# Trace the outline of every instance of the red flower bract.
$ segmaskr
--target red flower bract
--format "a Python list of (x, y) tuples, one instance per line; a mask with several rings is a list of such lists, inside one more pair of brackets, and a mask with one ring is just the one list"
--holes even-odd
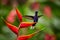
[(18, 36), (17, 40), (28, 40), (29, 39), (39, 32), (39, 31), (36, 32), (28, 35), (24, 35)]
[(20, 21), (21, 23), (22, 21), (22, 15), (18, 9), (16, 7), (16, 12)]
[(9, 23), (3, 19), (8, 28), (17, 35), (18, 33), (18, 28), (15, 26)]
[(34, 24), (36, 23), (34, 22), (21, 22), (19, 26), (21, 28), (25, 28), (33, 25)]

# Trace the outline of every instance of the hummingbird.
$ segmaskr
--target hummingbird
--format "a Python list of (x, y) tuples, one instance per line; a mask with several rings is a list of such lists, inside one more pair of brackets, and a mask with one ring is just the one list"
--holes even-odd
[(23, 17), (33, 20), (33, 22), (37, 22), (31, 26), (33, 27), (34, 26), (35, 26), (38, 21), (38, 19), (42, 16), (44, 15), (39, 15), (38, 17), (38, 11), (35, 11), (35, 15), (33, 16), (26, 15)]

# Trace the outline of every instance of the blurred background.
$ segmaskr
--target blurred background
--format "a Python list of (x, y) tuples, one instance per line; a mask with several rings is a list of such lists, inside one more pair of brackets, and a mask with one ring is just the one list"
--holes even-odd
[[(24, 17), (24, 15), (31, 15), (31, 16), (34, 16), (35, 15), (35, 11), (38, 11), (38, 15), (43, 15), (42, 17), (39, 18), (38, 22), (35, 27), (36, 28), (42, 31), (35, 35), (35, 36), (28, 40), (48, 40), (49, 37), (51, 37), (50, 40), (60, 40), (60, 0), (0, 0), (0, 40), (15, 40), (16, 36), (6, 25), (3, 20), (1, 19), (1, 17), (4, 17), (5, 20), (9, 21), (10, 23), (12, 23), (13, 25), (16, 25), (18, 27), (20, 22), (18, 19), (18, 18), (15, 11), (16, 6)], [(32, 33), (35, 30), (28, 28), (21, 30), (23, 32), (23, 34), (25, 34), (29, 32), (29, 33)], [(32, 22), (33, 20), (30, 20), (23, 17), (23, 21), (28, 21), (28, 22)], [(51, 35), (49, 36), (49, 34)], [(27, 31), (29, 31), (27, 32)], [(46, 35), (46, 34), (48, 34)], [(28, 30), (29, 29), (29, 30)], [(47, 38), (47, 39), (46, 39)]]

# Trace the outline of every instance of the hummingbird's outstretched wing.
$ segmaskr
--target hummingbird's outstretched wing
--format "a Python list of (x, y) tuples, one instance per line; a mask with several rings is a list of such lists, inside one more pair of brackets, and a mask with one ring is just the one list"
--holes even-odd
[(37, 17), (39, 18), (43, 16), (44, 15), (40, 15), (40, 16)]
[(32, 20), (34, 19), (34, 16), (24, 15), (26, 16), (22, 16), (24, 17)]

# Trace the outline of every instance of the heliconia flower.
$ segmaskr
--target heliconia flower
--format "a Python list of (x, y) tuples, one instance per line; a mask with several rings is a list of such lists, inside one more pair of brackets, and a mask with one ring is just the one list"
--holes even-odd
[(54, 35), (46, 34), (44, 39), (47, 40), (56, 40), (56, 36)]
[(21, 23), (22, 21), (22, 15), (18, 9), (16, 7), (16, 12), (20, 21)]
[(31, 4), (31, 7), (34, 11), (39, 10), (40, 6), (41, 5), (37, 2), (35, 2)]
[(34, 22), (21, 22), (19, 26), (21, 28), (26, 28), (33, 25), (34, 24), (36, 23)]
[(9, 23), (5, 20), (3, 19), (8, 28), (17, 35), (18, 33), (18, 28), (15, 26)]
[(8, 22), (13, 23), (15, 21), (16, 13), (15, 9), (12, 9), (6, 19), (7, 19)]
[(18, 27), (17, 27), (9, 23), (3, 19), (9, 29), (13, 31), (14, 33), (18, 35), (19, 28), (23, 28), (26, 28), (33, 25), (34, 24), (36, 23), (34, 22), (21, 22), (18, 29)]
[(44, 14), (49, 18), (51, 18), (52, 17), (51, 10), (50, 6), (45, 6), (44, 9)]
[(22, 35), (18, 36), (17, 40), (27, 40), (31, 38), (39, 32), (38, 30), (37, 32), (27, 35)]

